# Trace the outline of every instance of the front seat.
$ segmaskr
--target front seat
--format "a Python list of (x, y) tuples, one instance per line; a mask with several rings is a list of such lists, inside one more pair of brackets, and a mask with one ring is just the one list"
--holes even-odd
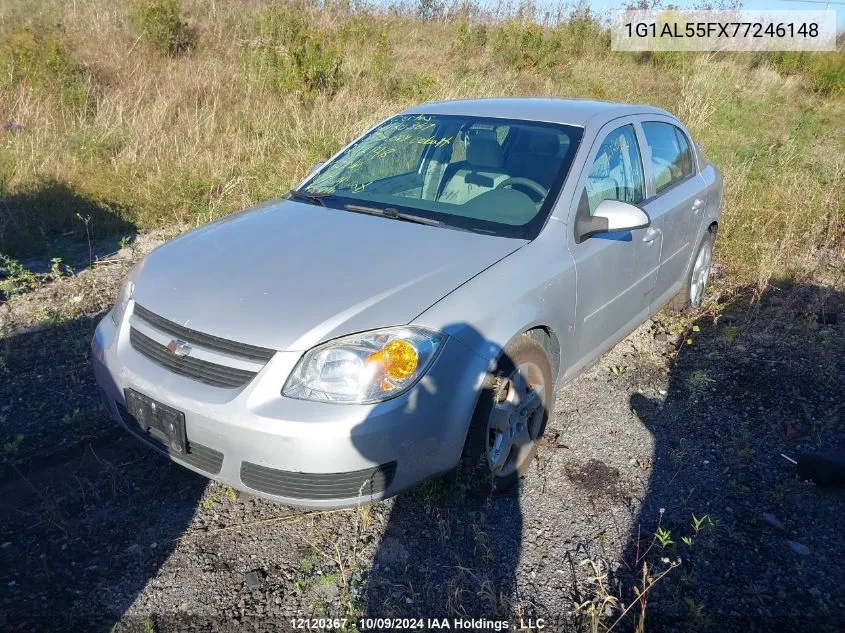
[(562, 159), (558, 157), (560, 146), (558, 135), (552, 132), (535, 132), (523, 132), (519, 139), (518, 145), (515, 151), (511, 152), (506, 161), (507, 170), (511, 175), (529, 178), (546, 188), (550, 189), (562, 163)]
[(592, 169), (587, 178), (586, 183), (586, 188), (591, 216), (601, 201), (609, 199), (613, 200), (620, 199), (619, 194), (619, 183), (612, 175), (611, 160), (609, 155), (606, 152), (604, 155), (597, 157)]
[(493, 190), (499, 183), (507, 179), (508, 175), (503, 169), (503, 153), (501, 147), (495, 138), (483, 137), (476, 137), (471, 139), (467, 147), (467, 160), (450, 164), (444, 172), (443, 183), (437, 200), (453, 204), (461, 205), (483, 193)]

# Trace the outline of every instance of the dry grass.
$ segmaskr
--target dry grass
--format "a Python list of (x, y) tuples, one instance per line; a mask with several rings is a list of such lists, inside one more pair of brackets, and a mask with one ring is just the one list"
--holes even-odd
[[(51, 231), (81, 230), (74, 217), (80, 198), (104, 215), (115, 214), (143, 228), (175, 224), (196, 225), (282, 193), (301, 178), (313, 161), (324, 158), (373, 123), (407, 105), (426, 100), (495, 95), (551, 95), (645, 102), (664, 107), (682, 117), (725, 175), (728, 190), (718, 256), (738, 281), (753, 281), (763, 287), (773, 275), (811, 274), (819, 252), (842, 247), (845, 224), (845, 110), (835, 96), (818, 95), (799, 75), (782, 76), (771, 67), (744, 57), (721, 59), (710, 56), (641, 59), (608, 51), (600, 30), (559, 31), (529, 27), (519, 21), (479, 26), (477, 21), (424, 21), (394, 14), (320, 10), (307, 3), (182, 1), (182, 16), (197, 38), (182, 54), (162, 54), (144, 38), (131, 18), (134, 4), (96, 0), (5, 0), (0, 10), (0, 114), (0, 119), (21, 123), (19, 132), (0, 132), (0, 195), (18, 204), (0, 203), (0, 249), (13, 255), (49, 254)], [(60, 50), (67, 64), (18, 78), (9, 68), (9, 43), (26, 28), (45, 29), (57, 25), (32, 46)], [(59, 183), (76, 196), (70, 201), (43, 202), (44, 183)], [(321, 89), (335, 53), (341, 60), (336, 84)], [(95, 230), (116, 230), (104, 220)]]

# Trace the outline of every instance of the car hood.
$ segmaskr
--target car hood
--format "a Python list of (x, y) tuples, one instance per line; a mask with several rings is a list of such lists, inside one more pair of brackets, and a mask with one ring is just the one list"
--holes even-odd
[(279, 350), (305, 350), (322, 341), (349, 333), (408, 323), (454, 289), (523, 245), (525, 241), (415, 224), (297, 202), (282, 199), (229, 217), (188, 233), (165, 244), (149, 254), (135, 272), (135, 301), (149, 310), (184, 327), (232, 340)]

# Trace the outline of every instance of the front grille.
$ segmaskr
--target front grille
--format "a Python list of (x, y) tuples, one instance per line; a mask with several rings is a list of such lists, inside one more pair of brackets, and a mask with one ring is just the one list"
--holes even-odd
[(177, 356), (169, 351), (167, 347), (155, 341), (133, 327), (130, 330), (130, 343), (134, 349), (148, 358), (175, 373), (215, 387), (237, 388), (244, 385), (255, 377), (256, 372), (221, 365), (188, 356)]
[(368, 496), (383, 492), (392, 483), (396, 470), (396, 461), (390, 462), (374, 468), (350, 472), (331, 474), (314, 474), (282, 471), (244, 461), (241, 465), (240, 476), (243, 483), (250, 488), (265, 493), (293, 499), (345, 499)]
[(181, 454), (173, 453), (168, 446), (142, 431), (137, 421), (120, 402), (115, 401), (116, 408), (122, 419), (133, 435), (149, 443), (166, 452), (172, 457), (185, 462), (212, 475), (218, 474), (222, 467), (223, 453), (190, 440), (187, 443), (187, 454)]
[(177, 324), (167, 320), (136, 303), (133, 311), (133, 315), (142, 319), (158, 330), (178, 339), (215, 351), (246, 359), (265, 362), (270, 360), (275, 353), (275, 350), (254, 346), (225, 339), (197, 331)]

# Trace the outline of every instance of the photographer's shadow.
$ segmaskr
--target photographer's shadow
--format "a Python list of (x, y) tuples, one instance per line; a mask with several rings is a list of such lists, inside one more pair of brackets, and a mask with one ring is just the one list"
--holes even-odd
[[(700, 316), (685, 334), (670, 372), (666, 398), (632, 395), (629, 405), (655, 439), (648, 487), (623, 557), (622, 586), (627, 588), (626, 602), (639, 602), (630, 589), (643, 589), (642, 570), (645, 563), (654, 578), (674, 560), (681, 564), (649, 589), (645, 622), (648, 631), (683, 631), (705, 628), (721, 631), (793, 631), (810, 624), (818, 630), (837, 630), (845, 618), (840, 582), (830, 563), (845, 551), (845, 535), (840, 522), (845, 513), (843, 490), (815, 487), (797, 480), (794, 467), (780, 455), (845, 447), (844, 403), (845, 359), (842, 353), (845, 330), (845, 299), (829, 287), (776, 282), (756, 301), (752, 287), (742, 290), (717, 312)], [(654, 535), (658, 529), (668, 530), (670, 543), (663, 545)], [(633, 627), (642, 604), (631, 611), (627, 624)]]
[[(390, 514), (367, 577), (362, 613), (368, 618), (422, 618), (425, 623), (430, 618), (504, 620), (515, 621), (516, 571), (521, 552), (523, 523), (519, 492), (520, 481), (506, 490), (498, 490), (491, 485), (486, 453), (480, 456), (482, 467), (469, 475), (463, 468), (426, 481), (398, 495), (391, 503)], [(427, 389), (417, 385), (415, 406), (425, 411), (445, 411), (439, 386), (429, 384)], [(459, 328), (482, 341), (481, 335), (467, 324), (459, 324)], [(372, 452), (366, 441), (355, 442), (364, 457)], [(491, 396), (495, 382), (487, 381), (482, 397)], [(493, 358), (502, 354), (502, 349), (488, 341)], [(542, 405), (539, 414), (544, 421), (549, 414)], [(425, 459), (424, 448), (420, 447), (419, 459)], [(499, 367), (506, 366), (510, 359), (499, 362)]]

